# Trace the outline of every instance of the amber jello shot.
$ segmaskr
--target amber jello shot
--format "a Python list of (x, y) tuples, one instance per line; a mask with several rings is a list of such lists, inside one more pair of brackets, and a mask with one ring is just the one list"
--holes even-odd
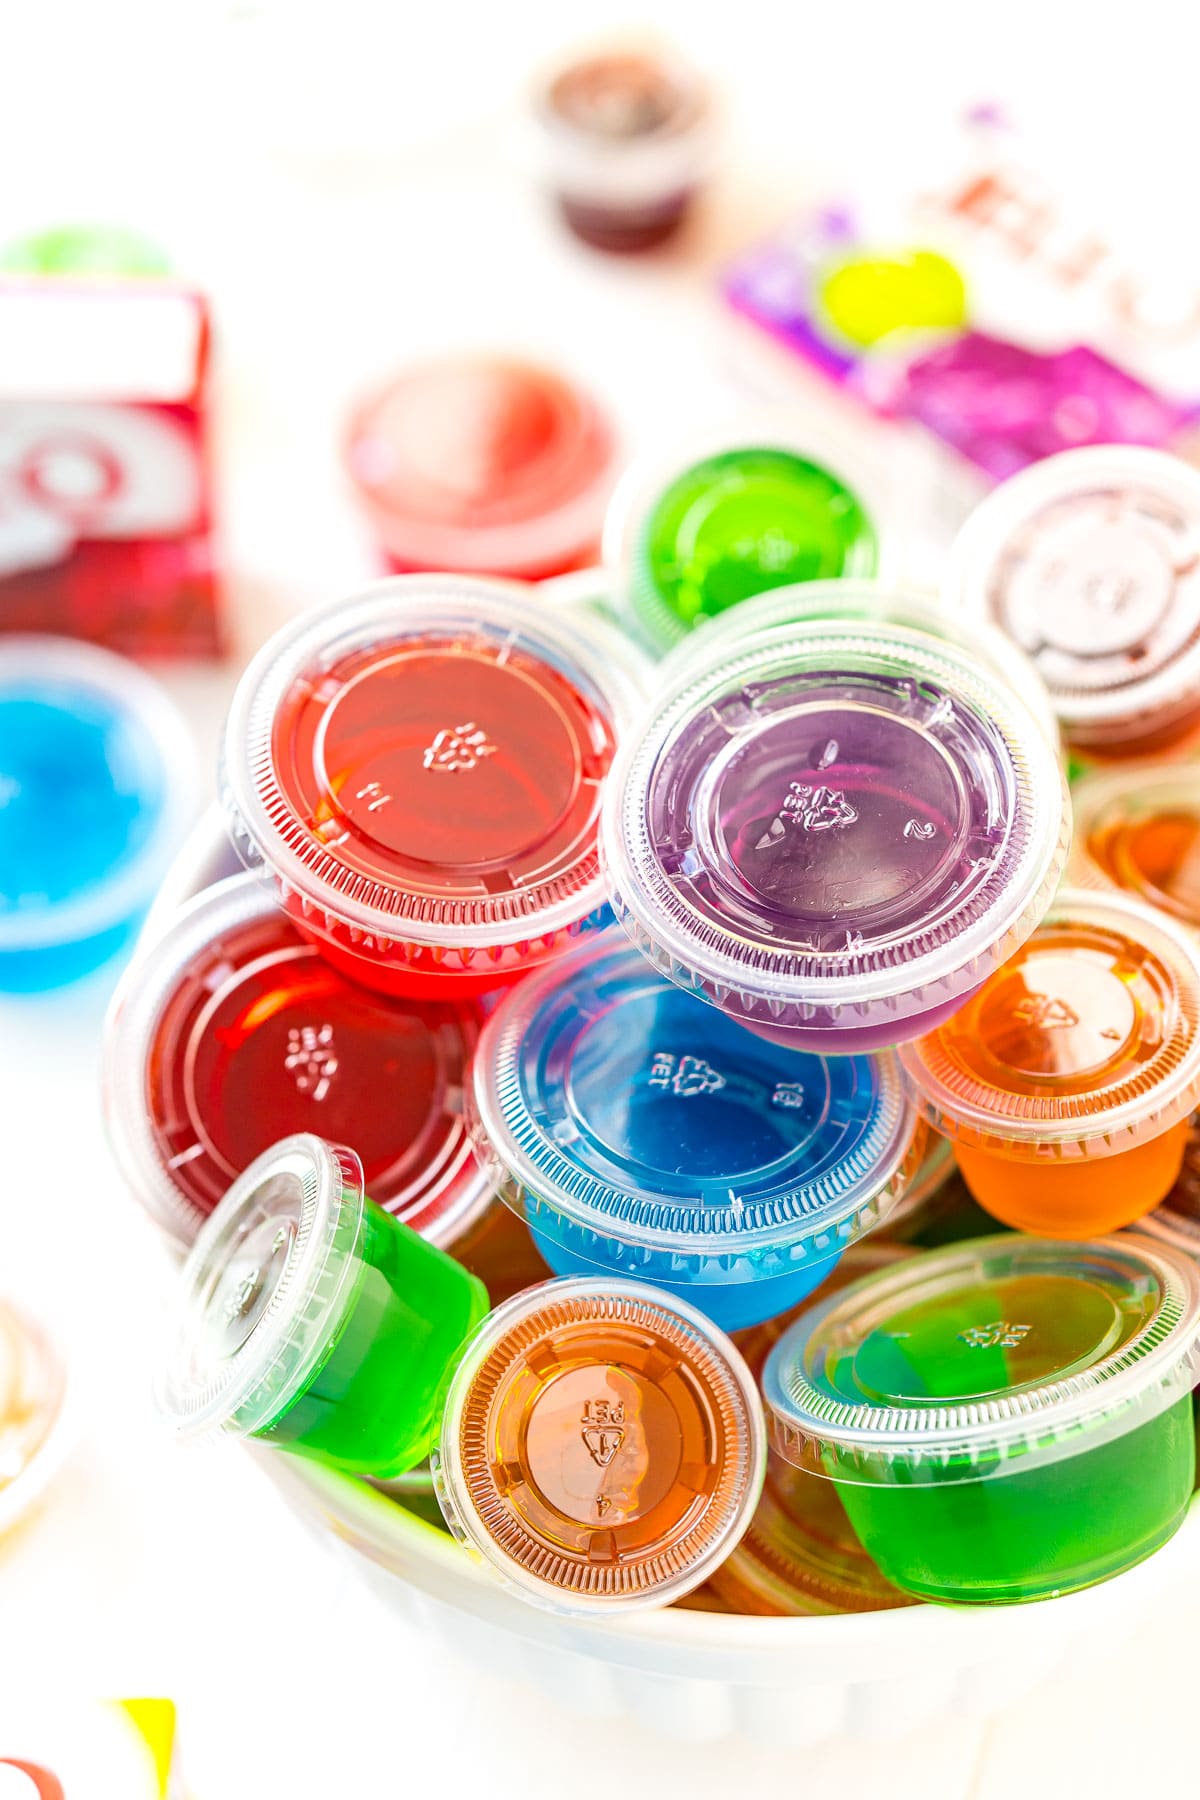
[(1128, 1225), (1162, 1202), (1180, 1173), (1190, 1116), (1200, 1097), (1200, 954), (1191, 936), (1129, 896), (1063, 889), (1035, 935), (954, 1016), (901, 1051), (904, 1074), (929, 1121), (952, 1140), (961, 1172), (976, 1199), (1001, 1223), (1058, 1238), (1088, 1236)]
[(459, 1541), (525, 1597), (556, 1611), (589, 1614), (664, 1605), (699, 1586), (740, 1538), (759, 1498), (765, 1452), (760, 1400), (751, 1375), (733, 1344), (694, 1309), (641, 1284), (566, 1278), (526, 1291), (496, 1311), (476, 1335), (451, 1381), (434, 1468), (444, 1512)]
[(1200, 928), (1200, 776), (1195, 765), (1125, 764), (1119, 770), (1093, 771), (1072, 786), (1075, 833), (1069, 868), (1072, 879), (1082, 886), (1115, 887), (1133, 894), (1192, 929)]
[(447, 1372), (489, 1305), (482, 1283), (442, 1252), (366, 1199), (360, 1162), (352, 1152), (305, 1133), (280, 1142), (251, 1165), (204, 1224), (181, 1272), (174, 1337), (157, 1379), (158, 1410), (181, 1438), (223, 1434), (254, 1438), (348, 1471), (388, 1480), (417, 1466), (431, 1451)]

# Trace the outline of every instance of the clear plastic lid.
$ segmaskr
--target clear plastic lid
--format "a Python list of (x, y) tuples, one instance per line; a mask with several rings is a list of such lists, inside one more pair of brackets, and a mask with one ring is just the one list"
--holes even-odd
[(344, 925), (382, 952), (398, 939), (451, 952), (509, 946), (574, 926), (605, 900), (596, 840), (601, 798), (616, 744), (639, 708), (644, 669), (636, 652), (605, 624), (578, 611), (558, 616), (526, 589), (462, 577), (411, 577), (382, 582), (349, 600), (302, 616), (275, 636), (254, 659), (238, 686), (225, 734), (224, 787), (237, 847), (249, 865), (265, 867), (316, 919)]
[(946, 1136), (1013, 1157), (1035, 1159), (1046, 1144), (1073, 1145), (1079, 1153), (1106, 1156), (1131, 1148), (1189, 1117), (1200, 1089), (1200, 949), (1188, 935), (1130, 896), (1063, 888), (1032, 937), (952, 1018), (900, 1052), (906, 1080), (928, 1119)]
[(389, 554), (409, 567), (505, 574), (553, 573), (597, 544), (619, 456), (615, 428), (595, 398), (558, 372), (509, 357), (478, 352), (435, 359), (404, 371), (361, 403), (349, 424), (344, 452), (347, 468)]
[(0, 952), (36, 950), (87, 939), (128, 920), (148, 904), (186, 826), (193, 802), (194, 746), (186, 724), (160, 685), (130, 662), (101, 648), (59, 637), (12, 634), (0, 644)]
[(486, 1026), (474, 1066), (475, 1102), (483, 1138), (510, 1177), (502, 1193), (516, 1209), (546, 1207), (597, 1233), (678, 1258), (748, 1257), (755, 1273), (772, 1274), (791, 1260), (834, 1255), (885, 1217), (920, 1162), (923, 1140), (892, 1054), (827, 1057), (783, 1047), (759, 1037), (660, 977), (623, 935), (610, 930), (512, 989)]
[(794, 626), (818, 618), (841, 621), (866, 620), (922, 632), (984, 661), (1000, 675), (1041, 723), (1053, 743), (1059, 744), (1058, 723), (1048, 691), (1033, 663), (1008, 636), (985, 620), (965, 617), (930, 595), (884, 582), (846, 577), (838, 580), (805, 582), (760, 594), (707, 621), (673, 649), (661, 663), (659, 673), (663, 685), (670, 685), (699, 658), (712, 661), (719, 645), (727, 649), (768, 632), (788, 635)]
[(993, 671), (954, 645), (898, 625), (814, 619), (735, 647), (722, 644), (679, 677), (620, 755), (607, 794), (602, 838), (617, 912), (638, 944), (665, 974), (737, 1016), (771, 1029), (882, 1029), (893, 1042), (919, 1031), (931, 1010), (956, 1003), (1022, 942), (1042, 915), (1062, 865), (1069, 829), (1069, 805), (1057, 756), (1040, 725)]
[(789, 410), (754, 411), (635, 462), (617, 486), (604, 530), (604, 559), (623, 607), (656, 650), (667, 651), (695, 628), (765, 591), (811, 580), (873, 576), (877, 571), (887, 508), (883, 478), (835, 434), (813, 432)]
[(568, 1278), (525, 1291), (494, 1312), (475, 1335), (451, 1379), (434, 1471), (444, 1512), (457, 1538), (527, 1598), (554, 1610), (585, 1613), (623, 1611), (665, 1604), (698, 1586), (736, 1543), (752, 1515), (762, 1483), (765, 1450), (761, 1406), (753, 1380), (734, 1345), (696, 1310), (645, 1284)]
[(864, 1279), (807, 1311), (774, 1347), (763, 1374), (771, 1444), (788, 1461), (841, 1482), (906, 1485), (971, 1480), (1023, 1471), (1084, 1452), (1159, 1415), (1194, 1386), (1200, 1367), (1200, 1267), (1178, 1252), (1131, 1234), (1072, 1244), (1006, 1233), (932, 1251)]
[(1051, 694), (1066, 734), (1074, 743), (1110, 745), (1186, 719), (1200, 707), (1200, 472), (1165, 452), (1136, 447), (1094, 446), (1049, 457), (1007, 480), (988, 497), (965, 524), (953, 552), (947, 581), (950, 598), (1000, 626), (1032, 657)]
[(110, 1141), (127, 1182), (152, 1215), (176, 1240), (186, 1245), (238, 1175), (284, 1133), (306, 1131), (356, 1146), (372, 1200), (433, 1242), (443, 1246), (471, 1226), (495, 1188), (469, 1143), (463, 1111), (464, 1081), (485, 1015), (478, 1000), (422, 1001), (381, 995), (345, 977), (299, 934), (254, 876), (241, 873), (193, 899), (130, 966), (113, 1000), (104, 1037), (105, 1102)]
[(353, 1152), (331, 1146), (312, 1134), (300, 1134), (277, 1143), (246, 1170), (201, 1229), (181, 1272), (174, 1335), (156, 1379), (156, 1398), (160, 1414), (181, 1438), (199, 1438), (222, 1432), (243, 1436), (257, 1433), (285, 1411), (327, 1351), (340, 1326), (347, 1296), (358, 1270), (365, 1202), (361, 1165)]
[(1200, 927), (1200, 786), (1194, 766), (1144, 762), (1123, 764), (1118, 771), (1092, 771), (1072, 785), (1072, 800), (1075, 828), (1069, 874), (1082, 885), (1112, 886), (1126, 890), (1190, 928)]
[(581, 49), (543, 72), (533, 90), (533, 148), (544, 178), (567, 195), (593, 203), (636, 204), (687, 191), (708, 173), (714, 150), (716, 108), (709, 87), (698, 72), (666, 46), (640, 36)]

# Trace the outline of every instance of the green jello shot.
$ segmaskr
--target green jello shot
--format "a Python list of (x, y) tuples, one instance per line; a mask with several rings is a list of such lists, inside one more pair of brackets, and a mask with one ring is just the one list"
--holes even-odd
[(734, 443), (689, 463), (647, 473), (634, 469), (616, 501), (605, 541), (606, 560), (615, 565), (636, 625), (655, 649), (667, 651), (699, 625), (768, 590), (804, 582), (875, 575), (878, 563), (878, 527), (858, 486), (818, 453), (780, 443)]
[(945, 1246), (866, 1278), (808, 1311), (775, 1346), (762, 1377), (772, 1444), (789, 1462), (834, 1480), (853, 1529), (885, 1575), (897, 1586), (924, 1599), (975, 1604), (1033, 1600), (1082, 1588), (1123, 1572), (1159, 1548), (1181, 1524), (1194, 1487), (1195, 1451), (1190, 1395), (1200, 1369), (1200, 1271), (1184, 1254), (1129, 1233), (1077, 1244), (1009, 1234)]
[(489, 1310), (485, 1286), (451, 1258), (365, 1198), (361, 1165), (354, 1153), (306, 1133), (278, 1142), (247, 1169), (203, 1225), (182, 1271), (175, 1337), (157, 1384), (159, 1410), (182, 1438), (219, 1433), (254, 1438), (375, 1479), (393, 1479), (425, 1460), (437, 1435), (440, 1396), (465, 1341)]

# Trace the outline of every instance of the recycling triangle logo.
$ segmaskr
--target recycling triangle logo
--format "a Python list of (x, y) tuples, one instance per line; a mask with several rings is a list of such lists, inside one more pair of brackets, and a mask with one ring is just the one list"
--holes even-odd
[(1015, 1006), (1013, 1015), (1017, 1020), (1036, 1029), (1048, 1030), (1073, 1027), (1079, 1025), (1079, 1016), (1061, 999), (1030, 992)]
[(612, 1425), (589, 1425), (584, 1427), (581, 1434), (584, 1443), (593, 1461), (603, 1469), (609, 1466), (623, 1443), (624, 1431), (621, 1427)]

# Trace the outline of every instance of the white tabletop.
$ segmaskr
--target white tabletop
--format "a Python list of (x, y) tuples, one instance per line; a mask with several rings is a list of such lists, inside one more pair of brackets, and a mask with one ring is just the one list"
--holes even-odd
[[(361, 383), (417, 350), (461, 342), (522, 346), (577, 368), (610, 398), (632, 440), (743, 397), (756, 385), (712, 296), (712, 270), (723, 257), (838, 172), (861, 182), (926, 119), (984, 91), (1016, 102), (1072, 156), (1082, 143), (1128, 214), (1165, 232), (1185, 216), (1195, 68), (1176, 6), (1149, 0), (1109, 40), (1090, 38), (1091, 79), (1076, 79), (1098, 13), (1019, 0), (990, 14), (932, 1), (796, 10), (769, 0), (642, 7), (719, 70), (729, 91), (729, 155), (704, 221), (683, 245), (643, 261), (606, 260), (571, 243), (543, 209), (508, 153), (508, 99), (537, 50), (606, 16), (599, 4), (384, 10), (369, 4), (83, 5), (33, 8), (22, 26), (29, 67), (8, 46), (0, 136), (10, 174), (0, 197), (0, 236), (59, 217), (126, 220), (158, 236), (215, 295), (220, 349), (219, 473), (239, 657), (291, 609), (349, 588), (374, 565), (337, 471), (337, 428)], [(100, 1124), (97, 1049), (108, 975), (53, 997), (0, 1003), (0, 1121), (9, 1162), (0, 1217), (0, 1289), (38, 1302), (71, 1350), (83, 1431), (75, 1454), (40, 1515), (0, 1548), (0, 1746), (28, 1688), (96, 1694), (170, 1693), (180, 1702), (184, 1761), (196, 1800), (490, 1790), (505, 1796), (685, 1791), (694, 1795), (884, 1789), (894, 1798), (1006, 1800), (1013, 1792), (1127, 1794), (1147, 1769), (1191, 1776), (1194, 1661), (1187, 1611), (1152, 1622), (1137, 1641), (1111, 1645), (1111, 1695), (1070, 1672), (988, 1727), (956, 1722), (897, 1747), (834, 1743), (797, 1758), (742, 1743), (681, 1750), (634, 1726), (586, 1739), (568, 1714), (496, 1675), (473, 1674), (390, 1615), (305, 1533), (244, 1455), (178, 1451), (156, 1432), (147, 1397), (151, 1345), (168, 1278), (162, 1251), (111, 1167)], [(209, 787), (218, 725), (236, 668), (168, 672), (191, 718)]]

